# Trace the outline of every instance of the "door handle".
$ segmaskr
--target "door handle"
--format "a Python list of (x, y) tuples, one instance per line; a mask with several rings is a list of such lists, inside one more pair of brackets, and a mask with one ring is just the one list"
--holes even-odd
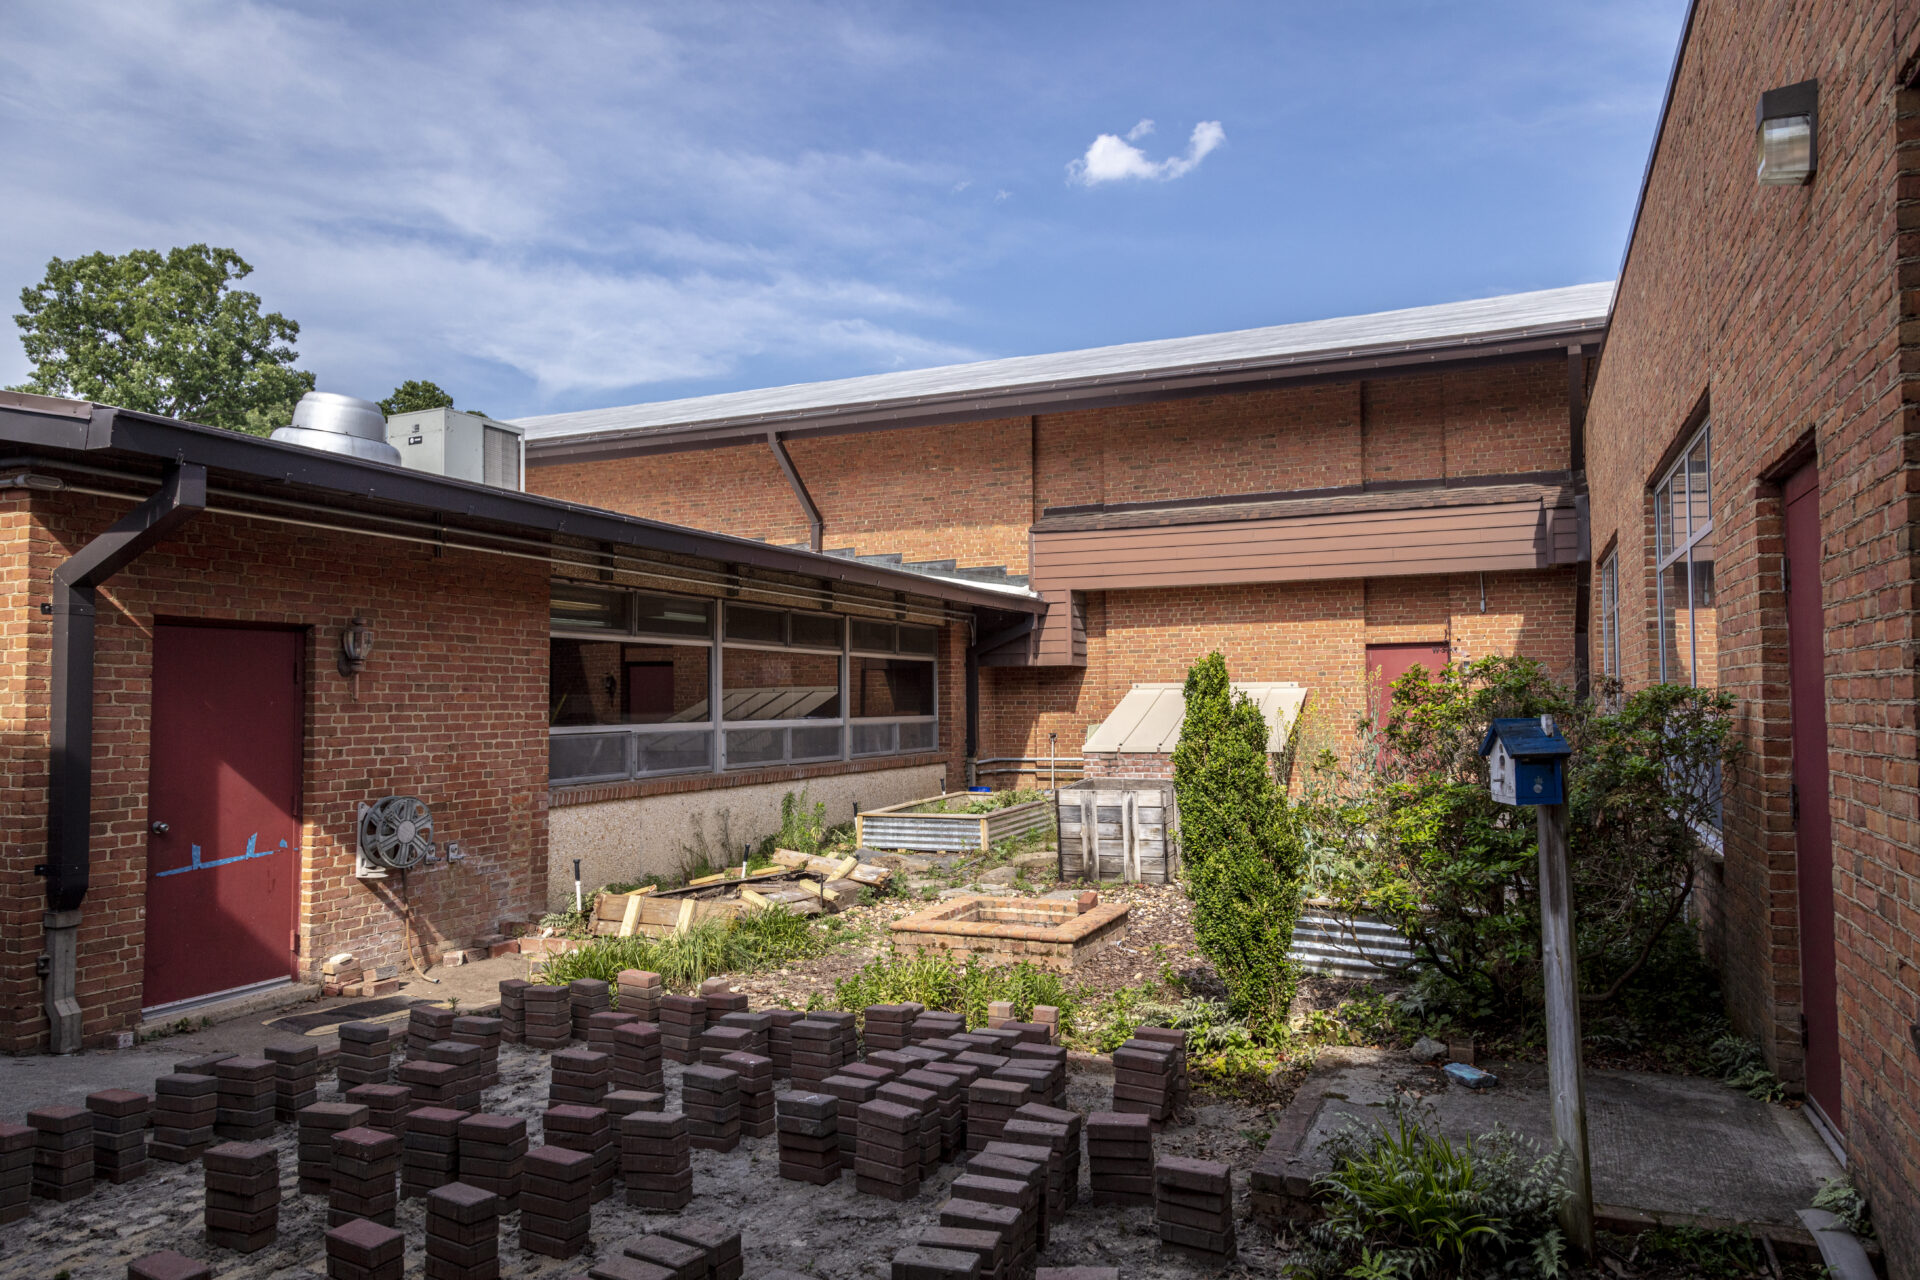
[(150, 822), (150, 829), (153, 834), (158, 835), (167, 835), (170, 829), (169, 824), (163, 821), (157, 821)]

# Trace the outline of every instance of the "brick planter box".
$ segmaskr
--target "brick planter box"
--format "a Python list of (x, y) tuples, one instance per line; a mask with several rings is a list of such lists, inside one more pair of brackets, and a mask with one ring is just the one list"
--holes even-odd
[(1124, 903), (1102, 903), (1084, 912), (1072, 901), (980, 897), (957, 899), (891, 923), (893, 940), (898, 946), (963, 955), (976, 954), (989, 961), (1020, 962), (1062, 971), (1071, 971), (1076, 958), (1125, 936), (1129, 907)]

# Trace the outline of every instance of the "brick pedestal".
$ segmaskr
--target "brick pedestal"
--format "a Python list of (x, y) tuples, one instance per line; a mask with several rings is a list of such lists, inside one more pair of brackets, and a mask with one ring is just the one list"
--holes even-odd
[(209, 1245), (245, 1253), (254, 1253), (276, 1241), (281, 1193), (277, 1152), (269, 1145), (257, 1143), (226, 1143), (209, 1149), (204, 1156), (205, 1207), (204, 1212), (205, 1239)]
[(32, 1192), (34, 1196), (65, 1203), (92, 1193), (94, 1182), (92, 1115), (85, 1107), (53, 1106), (30, 1110), (25, 1118), (35, 1137), (32, 1171)]
[(522, 1249), (558, 1259), (576, 1256), (588, 1242), (593, 1188), (595, 1179), (594, 1158), (586, 1153), (550, 1146), (539, 1146), (527, 1152), (521, 1184), (519, 1242)]
[(1237, 1253), (1233, 1214), (1230, 1168), (1227, 1164), (1179, 1157), (1164, 1157), (1156, 1163), (1154, 1174), (1156, 1224), (1162, 1243), (1198, 1255), (1209, 1261), (1231, 1260)]
[(621, 1175), (629, 1205), (655, 1212), (670, 1212), (684, 1208), (692, 1198), (691, 1146), (685, 1115), (650, 1111), (636, 1111), (621, 1118), (618, 1129)]
[(297, 1161), (298, 1189), (302, 1194), (326, 1194), (330, 1186), (333, 1156), (332, 1138), (334, 1134), (350, 1129), (368, 1127), (370, 1112), (366, 1106), (346, 1102), (314, 1103), (297, 1114)]
[(840, 1177), (842, 1166), (838, 1134), (838, 1099), (829, 1094), (793, 1091), (779, 1096), (776, 1122), (779, 1157), (779, 1176), (820, 1186), (835, 1181)]
[(458, 1182), (432, 1190), (426, 1197), (425, 1280), (499, 1280), (498, 1248), (500, 1201), (492, 1192)]
[(95, 1176), (116, 1184), (127, 1182), (146, 1173), (150, 1167), (147, 1152), (147, 1136), (151, 1121), (152, 1101), (148, 1095), (128, 1090), (111, 1089), (89, 1094), (86, 1103), (92, 1122)]
[(400, 1164), (401, 1139), (396, 1135), (369, 1127), (355, 1127), (331, 1134), (332, 1157), (329, 1181), (329, 1224), (337, 1227), (356, 1218), (364, 1218), (389, 1227), (394, 1223), (398, 1197), (398, 1175)]
[(469, 1116), (458, 1123), (459, 1167), (462, 1181), (493, 1193), (500, 1197), (502, 1214), (517, 1210), (523, 1161), (529, 1147), (525, 1119), (481, 1113)]

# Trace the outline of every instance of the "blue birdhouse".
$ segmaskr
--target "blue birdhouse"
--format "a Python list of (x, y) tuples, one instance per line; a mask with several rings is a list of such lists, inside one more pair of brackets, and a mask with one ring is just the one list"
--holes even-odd
[(1480, 746), (1480, 754), (1488, 760), (1492, 797), (1496, 802), (1517, 805), (1553, 805), (1565, 802), (1564, 761), (1571, 753), (1571, 746), (1557, 728), (1551, 716), (1494, 719)]

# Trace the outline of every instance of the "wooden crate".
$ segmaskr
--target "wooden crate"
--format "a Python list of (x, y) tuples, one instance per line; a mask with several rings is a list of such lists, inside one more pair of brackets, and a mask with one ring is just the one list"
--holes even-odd
[(1177, 824), (1177, 807), (1172, 782), (1160, 779), (1110, 777), (1085, 780), (1056, 792), (1060, 878), (1064, 880), (1112, 880), (1167, 883), (1175, 873), (1177, 858), (1170, 832)]

